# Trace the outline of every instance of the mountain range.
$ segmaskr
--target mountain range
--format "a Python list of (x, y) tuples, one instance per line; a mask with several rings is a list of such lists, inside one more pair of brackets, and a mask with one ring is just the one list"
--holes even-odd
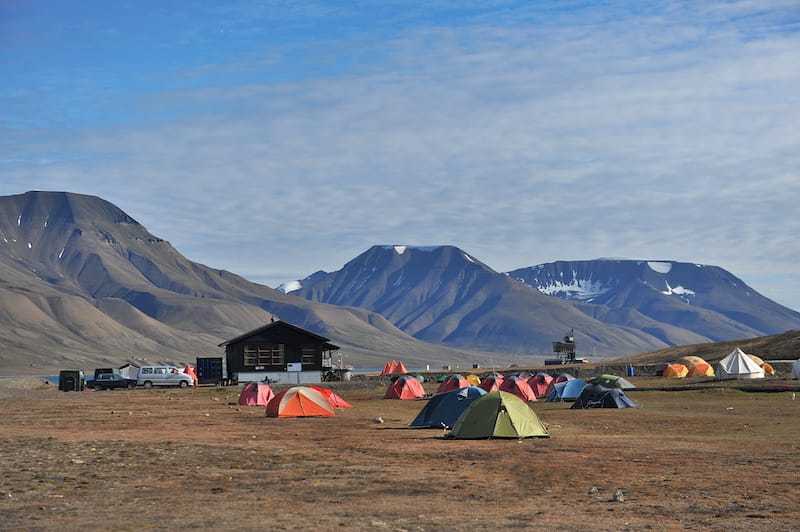
[(192, 362), (196, 356), (221, 356), (219, 343), (260, 326), (276, 317), (326, 337), (342, 348), (343, 362), (362, 367), (379, 367), (393, 357), (413, 366), (435, 365), (504, 364), (532, 356), (549, 356), (552, 342), (573, 328), (579, 351), (599, 358), (657, 349), (669, 346), (758, 336), (800, 327), (800, 314), (770, 301), (722, 268), (665, 261), (656, 262), (603, 260), (553, 263), (500, 273), (457, 247), (374, 246), (334, 273), (318, 272), (278, 290), (251, 282), (235, 274), (188, 261), (167, 241), (153, 235), (119, 208), (101, 198), (73, 193), (40, 191), (0, 198), (0, 374), (38, 373), (59, 368), (81, 368), (120, 363), (133, 356), (162, 361)]

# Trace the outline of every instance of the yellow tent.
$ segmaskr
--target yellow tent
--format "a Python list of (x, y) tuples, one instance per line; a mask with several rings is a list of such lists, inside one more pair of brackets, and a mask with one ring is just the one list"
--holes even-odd
[(689, 369), (694, 366), (698, 364), (708, 364), (703, 358), (696, 356), (689, 355), (683, 357), (676, 362), (684, 365)]
[(478, 376), (474, 374), (470, 374), (465, 377), (465, 378), (469, 383), (470, 385), (475, 386), (479, 386), (481, 380)]
[(707, 363), (698, 363), (700, 364), (693, 365), (688, 371), (687, 377), (713, 377), (715, 374), (713, 367)]

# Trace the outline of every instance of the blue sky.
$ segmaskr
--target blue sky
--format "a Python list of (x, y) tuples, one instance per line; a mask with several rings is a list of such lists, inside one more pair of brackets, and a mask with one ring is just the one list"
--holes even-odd
[(722, 266), (777, 302), (800, 310), (800, 5), (796, 1), (688, 2), (533, 2), (529, 1), (333, 2), (0, 1), (0, 195), (36, 190), (61, 190), (96, 195), (114, 203), (190, 259), (273, 286), (321, 270), (334, 271), (374, 244), (456, 245), (501, 272), (551, 261), (608, 257), (683, 261)]

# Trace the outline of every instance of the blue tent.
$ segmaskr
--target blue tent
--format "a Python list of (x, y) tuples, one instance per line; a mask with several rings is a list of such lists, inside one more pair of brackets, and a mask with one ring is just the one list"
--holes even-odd
[(546, 398), (546, 402), (567, 401), (575, 401), (583, 389), (586, 385), (586, 382), (581, 379), (572, 379), (572, 380), (556, 383), (551, 389)]
[(452, 428), (461, 413), (476, 399), (488, 392), (476, 386), (469, 386), (463, 388), (434, 395), (409, 425), (413, 427), (423, 427)]

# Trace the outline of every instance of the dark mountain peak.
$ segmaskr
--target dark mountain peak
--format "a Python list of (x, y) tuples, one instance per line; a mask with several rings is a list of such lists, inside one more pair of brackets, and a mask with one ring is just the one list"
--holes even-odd
[(16, 206), (18, 212), (17, 225), (21, 227), (25, 223), (37, 223), (41, 221), (65, 223), (73, 223), (87, 220), (140, 225), (136, 221), (114, 205), (107, 201), (95, 196), (67, 192), (51, 191), (30, 191), (20, 195), (9, 196), (2, 198), (4, 210), (10, 207)]

